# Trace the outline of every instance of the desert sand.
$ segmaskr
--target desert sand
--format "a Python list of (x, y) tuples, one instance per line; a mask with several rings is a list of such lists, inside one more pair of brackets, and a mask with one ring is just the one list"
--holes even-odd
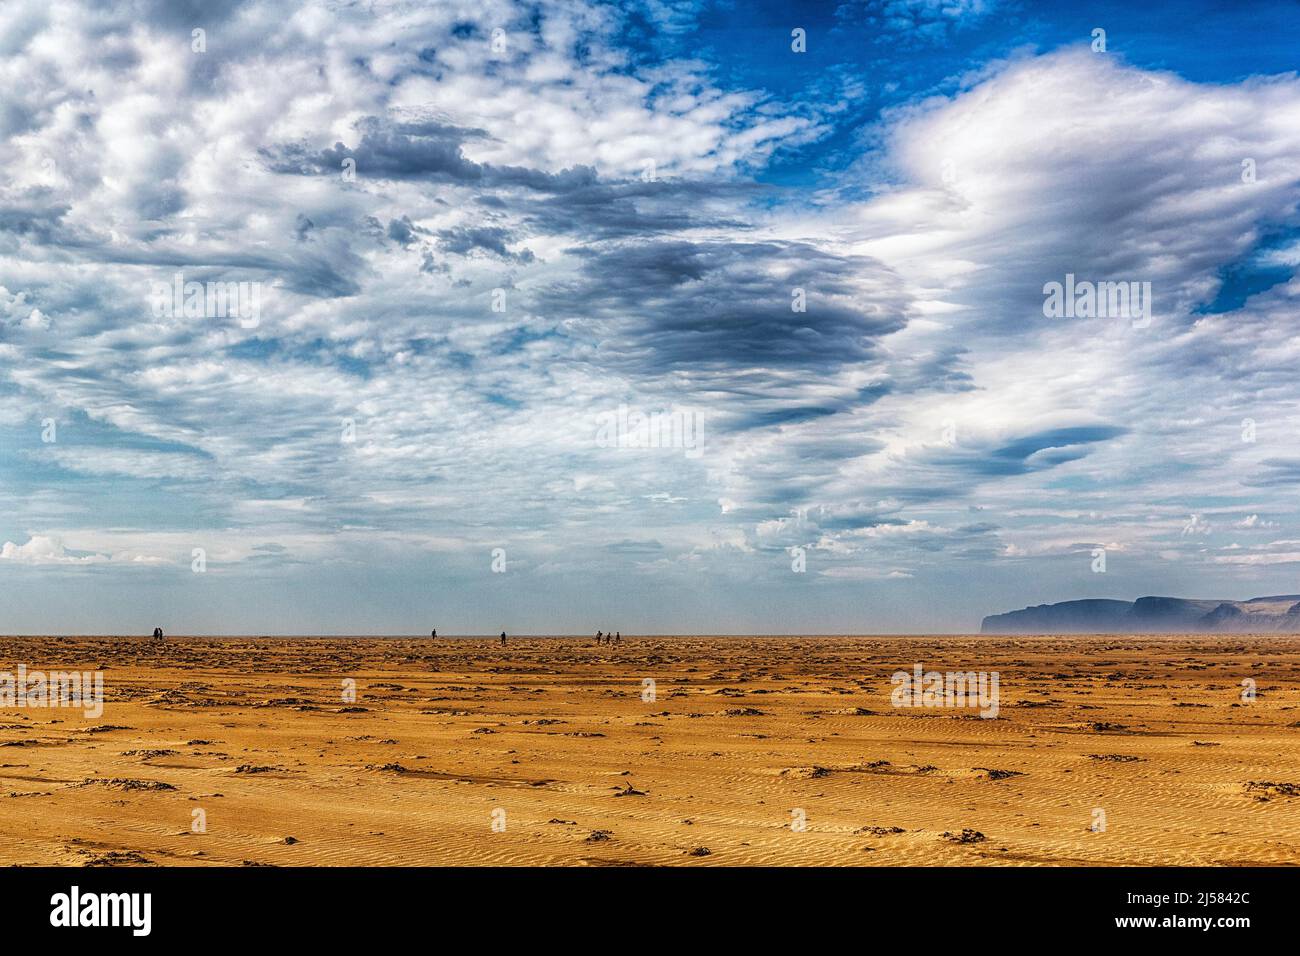
[[(0, 638), (0, 669), (103, 669), (106, 703), (98, 718), (67, 708), (0, 707), (0, 863), (27, 865), (1014, 865), (1295, 864), (1300, 857), (1300, 638), (1272, 637), (628, 637), (612, 648), (584, 638), (422, 639), (168, 638)], [(904, 709), (891, 706), (891, 675), (919, 663), (928, 669), (999, 672), (1000, 707), (996, 720), (952, 708)], [(1244, 678), (1254, 680), (1258, 696), (1242, 700)]]

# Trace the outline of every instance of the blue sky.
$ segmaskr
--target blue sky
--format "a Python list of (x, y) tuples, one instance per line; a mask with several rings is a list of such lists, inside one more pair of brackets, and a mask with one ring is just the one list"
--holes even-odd
[[(854, 632), (975, 630), (983, 615), (1043, 601), (1159, 593), (1229, 599), (1298, 591), (1296, 315), (1300, 184), (1300, 16), (1293, 3), (1037, 4), (973, 0), (903, 0), (799, 6), (773, 3), (331, 3), (9, 1), (0, 17), (0, 632), (333, 633)], [(1043, 286), (1066, 279), (1151, 285), (1149, 316), (1045, 315)], [(177, 278), (200, 285), (195, 311), (160, 296)], [(222, 307), (208, 283), (243, 287), (245, 313)]]

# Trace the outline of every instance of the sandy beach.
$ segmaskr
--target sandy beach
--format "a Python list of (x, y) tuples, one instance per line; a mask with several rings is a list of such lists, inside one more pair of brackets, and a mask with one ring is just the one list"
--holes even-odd
[[(0, 638), (0, 671), (102, 670), (105, 705), (96, 717), (70, 707), (0, 707), (0, 863), (27, 865), (1156, 865), (1272, 865), (1300, 863), (1300, 639), (1293, 637), (626, 637), (621, 645), (597, 647), (592, 638), (444, 639), (62, 638)], [(1000, 699), (994, 719), (968, 707), (896, 707), (891, 675), (917, 666), (942, 672), (997, 672)]]

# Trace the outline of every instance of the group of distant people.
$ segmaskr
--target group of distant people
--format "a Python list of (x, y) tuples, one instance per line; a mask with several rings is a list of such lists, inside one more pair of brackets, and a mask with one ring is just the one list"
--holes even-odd
[[(596, 644), (601, 645), (621, 644), (621, 632), (606, 633), (598, 630), (596, 637)], [(160, 641), (164, 639), (164, 633), (161, 627), (154, 627), (152, 638)], [(500, 635), (500, 646), (507, 646), (507, 635), (504, 630)], [(437, 638), (437, 631), (433, 628), (430, 635), (432, 640)]]
[[(596, 643), (599, 645), (621, 644), (621, 632), (616, 632), (606, 633), (602, 631), (598, 631), (596, 637)], [(507, 635), (504, 630), (500, 636), (500, 646), (507, 646)], [(162, 638), (161, 629), (155, 629), (155, 638)], [(434, 628), (430, 634), (431, 639), (437, 639), (437, 632)]]
[[(503, 631), (500, 636), (500, 646), (506, 646), (507, 642), (507, 635), (505, 631)], [(431, 639), (437, 639), (437, 632), (434, 628), (431, 632)]]

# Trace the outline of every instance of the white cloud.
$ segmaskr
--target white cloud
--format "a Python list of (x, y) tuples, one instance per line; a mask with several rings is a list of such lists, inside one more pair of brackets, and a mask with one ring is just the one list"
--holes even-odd
[(100, 554), (75, 555), (66, 549), (59, 538), (42, 535), (32, 535), (25, 544), (19, 545), (7, 540), (0, 549), (0, 560), (29, 565), (83, 565), (104, 563), (110, 560), (109, 556)]

